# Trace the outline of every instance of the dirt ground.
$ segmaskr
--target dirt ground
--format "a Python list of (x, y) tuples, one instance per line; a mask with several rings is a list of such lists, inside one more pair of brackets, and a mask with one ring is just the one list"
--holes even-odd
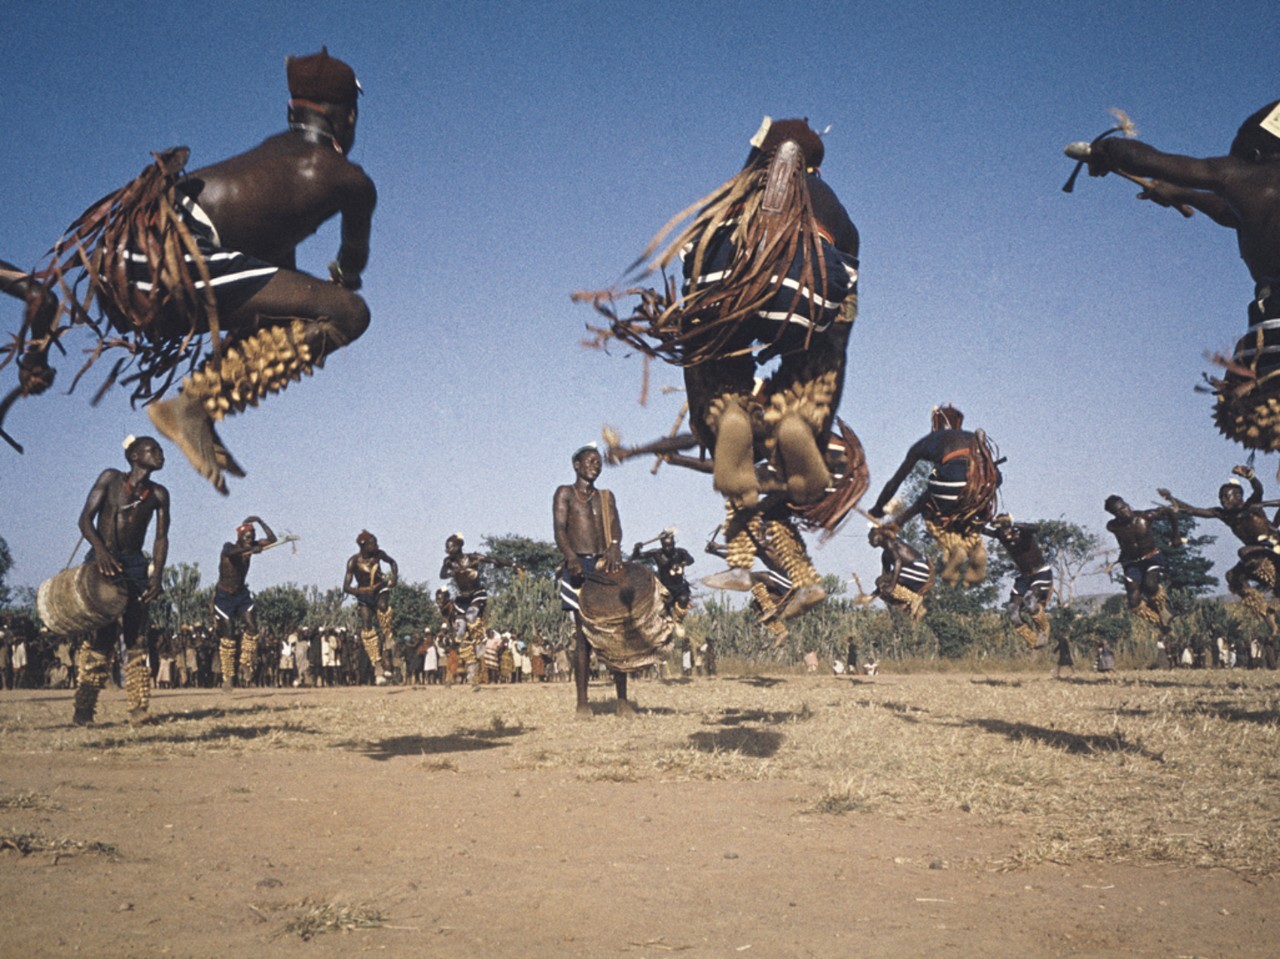
[[(1275, 956), (1277, 880), (1214, 867), (1088, 860), (1008, 867), (1043, 823), (948, 810), (899, 812), (878, 802), (836, 814), (815, 810), (812, 783), (777, 757), (802, 738), (806, 713), (863, 706), (875, 721), (903, 722), (877, 705), (910, 702), (933, 682), (971, 683), (973, 695), (1006, 695), (970, 679), (884, 676), (856, 683), (827, 677), (635, 685), (642, 714), (630, 721), (611, 716), (605, 684), (592, 685), (593, 720), (574, 721), (569, 686), (155, 692), (152, 706), (163, 722), (137, 731), (124, 724), (123, 692), (105, 691), (96, 727), (72, 728), (70, 691), (0, 692), (0, 956), (384, 955), (519, 957), (942, 956)], [(676, 736), (722, 765), (714, 773), (656, 758), (652, 773), (624, 761)], [(855, 750), (882, 757), (895, 743), (866, 729)], [(750, 703), (781, 695), (775, 714), (752, 713)], [(619, 750), (589, 758), (595, 744), (612, 740)], [(995, 749), (1036, 749), (1003, 737)], [(711, 712), (700, 701), (713, 688), (720, 704)], [(1039, 678), (1029, 695), (1058, 691)]]

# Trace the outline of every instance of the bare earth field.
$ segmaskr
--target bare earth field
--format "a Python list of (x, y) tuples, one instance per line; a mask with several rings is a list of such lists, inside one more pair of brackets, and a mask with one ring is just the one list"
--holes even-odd
[(123, 691), (104, 691), (95, 728), (71, 727), (71, 692), (0, 692), (0, 956), (338, 956), (344, 955), (531, 957), (1148, 956), (1276, 956), (1280, 923), (1272, 914), (1280, 889), (1280, 681), (1274, 673), (1133, 673), (1051, 680), (1039, 674), (724, 677), (714, 680), (632, 683), (641, 715), (628, 721), (611, 715), (611, 687), (592, 685), (594, 719), (575, 721), (569, 686), (155, 692), (159, 724), (136, 730), (125, 724)]

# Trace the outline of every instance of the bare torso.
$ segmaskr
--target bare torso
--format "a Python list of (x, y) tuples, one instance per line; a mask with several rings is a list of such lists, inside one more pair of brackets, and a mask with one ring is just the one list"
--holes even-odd
[(249, 151), (192, 172), (184, 180), (179, 188), (198, 202), (217, 229), (221, 246), (244, 252), (283, 268), (294, 268), (294, 248), (339, 212), (344, 216), (344, 240), (348, 229), (362, 230), (366, 241), (376, 195), (372, 182), (358, 165), (350, 162), (330, 144), (314, 142), (291, 130), (273, 136)]

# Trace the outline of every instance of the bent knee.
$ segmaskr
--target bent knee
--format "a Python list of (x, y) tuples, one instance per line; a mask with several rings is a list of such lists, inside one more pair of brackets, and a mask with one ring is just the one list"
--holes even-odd
[(367, 329), (371, 320), (370, 310), (363, 298), (356, 294), (348, 292), (345, 298), (347, 302), (343, 304), (343, 308), (334, 312), (328, 319), (333, 329), (344, 345), (360, 337)]

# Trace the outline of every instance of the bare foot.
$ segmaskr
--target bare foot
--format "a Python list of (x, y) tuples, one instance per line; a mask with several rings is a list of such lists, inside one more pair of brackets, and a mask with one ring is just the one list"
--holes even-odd
[(801, 587), (792, 593), (778, 613), (779, 618), (783, 620), (789, 620), (797, 617), (825, 600), (827, 594), (821, 585), (815, 584)]
[(752, 423), (746, 411), (736, 400), (727, 400), (718, 424), (713, 459), (713, 487), (735, 506), (748, 507), (756, 505), (759, 493), (754, 464), (754, 448)]
[(752, 578), (749, 570), (734, 567), (705, 577), (701, 581), (703, 585), (713, 589), (743, 591), (749, 591), (752, 586)]
[(183, 392), (176, 397), (151, 403), (147, 408), (149, 417), (156, 429), (180, 449), (199, 473), (209, 479), (216, 489), (225, 496), (228, 492), (223, 472), (236, 476), (245, 476), (244, 472), (219, 440), (213, 427), (213, 423), (200, 401)]
[(790, 414), (781, 419), (776, 429), (778, 444), (787, 477), (788, 494), (792, 502), (799, 504), (811, 503), (821, 499), (832, 480), (812, 431), (807, 423), (798, 414)]
[(944, 564), (940, 574), (942, 581), (949, 586), (956, 587), (961, 583), (961, 566), (965, 559), (965, 554), (959, 551), (954, 552), (944, 555)]

